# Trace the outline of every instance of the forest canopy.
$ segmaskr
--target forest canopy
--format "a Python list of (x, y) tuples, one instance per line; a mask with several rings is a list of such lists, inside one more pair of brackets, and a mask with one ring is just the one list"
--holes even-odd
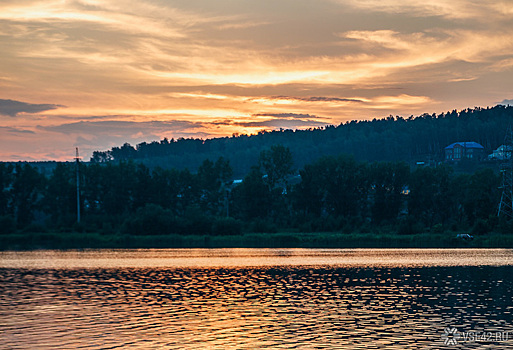
[(468, 109), (459, 112), (455, 110), (437, 115), (424, 114), (420, 116), (407, 118), (390, 116), (386, 118), (361, 121), (352, 121), (335, 126), (329, 125), (322, 128), (299, 130), (262, 131), (256, 135), (236, 135), (229, 137), (210, 139), (165, 139), (148, 143), (144, 142), (133, 146), (127, 143), (107, 151), (95, 151), (90, 161), (96, 163), (134, 159), (152, 168), (156, 167), (197, 170), (205, 159), (217, 159), (222, 156), (230, 162), (235, 177), (243, 178), (258, 161), (259, 153), (279, 143), (290, 149), (295, 166), (300, 168), (317, 160), (322, 156), (345, 154), (353, 155), (356, 161), (402, 161), (411, 164), (421, 161), (443, 161), (443, 148), (457, 141), (474, 141), (484, 146), (486, 152), (490, 153), (503, 143), (507, 127), (513, 123), (513, 106), (498, 105), (493, 107)]

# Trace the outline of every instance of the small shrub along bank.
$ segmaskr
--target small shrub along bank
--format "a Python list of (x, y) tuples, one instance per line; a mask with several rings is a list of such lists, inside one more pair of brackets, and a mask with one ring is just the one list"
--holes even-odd
[(2, 250), (66, 249), (105, 249), (152, 248), (513, 248), (513, 236), (496, 233), (476, 237), (470, 241), (458, 238), (454, 235), (442, 234), (429, 234), (423, 233), (411, 235), (392, 234), (352, 233), (325, 232), (319, 233), (248, 233), (237, 235), (133, 235), (123, 234), (107, 235), (99, 233), (82, 233), (78, 232), (64, 233), (23, 233), (9, 234), (0, 236), (0, 246)]

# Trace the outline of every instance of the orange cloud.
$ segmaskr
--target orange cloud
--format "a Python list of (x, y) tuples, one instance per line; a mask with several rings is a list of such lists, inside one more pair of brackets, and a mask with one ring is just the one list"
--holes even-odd
[[(126, 0), (22, 1), (7, 0), (0, 4), (0, 45), (2, 52), (0, 63), (0, 98), (28, 105), (67, 106), (63, 108), (8, 112), (17, 117), (0, 119), (0, 137), (6, 158), (30, 153), (22, 143), (23, 137), (40, 148), (31, 151), (44, 157), (59, 154), (58, 149), (82, 142), (87, 147), (101, 149), (117, 142), (136, 142), (166, 135), (197, 135), (208, 137), (258, 131), (259, 127), (307, 127), (312, 121), (337, 124), (345, 120), (374, 118), (395, 114), (404, 115), (428, 113), (490, 104), (510, 98), (510, 82), (513, 77), (513, 24), (510, 19), (513, 7), (508, 1), (435, 0), (430, 2), (389, 0), (307, 0), (290, 7), (288, 2), (248, 2), (243, 4), (227, 0), (183, 2), (164, 2)], [(93, 138), (85, 125), (91, 121), (112, 122), (120, 128), (119, 138)], [(202, 126), (189, 131), (172, 127), (174, 121), (185, 121)], [(51, 128), (64, 125), (82, 125), (70, 136)], [(284, 118), (285, 115), (310, 115), (318, 118)], [(231, 120), (227, 123), (213, 123), (220, 120)]]

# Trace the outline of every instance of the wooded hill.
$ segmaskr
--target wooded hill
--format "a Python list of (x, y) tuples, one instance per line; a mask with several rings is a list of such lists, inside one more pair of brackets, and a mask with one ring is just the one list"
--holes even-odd
[[(501, 196), (501, 177), (497, 170), (499, 164), (481, 164), (464, 172), (457, 170), (467, 162), (461, 161), (456, 168), (444, 163), (436, 166), (411, 166), (407, 163), (432, 158), (442, 161), (443, 148), (454, 141), (473, 141), (481, 143), (489, 152), (501, 145), (513, 115), (513, 107), (498, 106), (487, 109), (475, 109), (435, 116), (429, 115), (406, 119), (396, 117), (380, 120), (352, 122), (335, 127), (302, 131), (263, 132), (254, 136), (242, 136), (205, 140), (175, 140), (140, 144), (135, 147), (128, 145), (105, 152), (96, 152), (92, 163), (79, 163), (80, 195), (77, 202), (76, 163), (56, 163), (51, 175), (28, 163), (0, 163), (0, 237), (18, 235), (21, 248), (26, 246), (21, 235), (46, 232), (67, 235), (73, 231), (120, 237), (143, 236), (214, 236), (280, 232), (290, 234), (293, 240), (297, 240), (296, 233), (331, 232), (360, 235), (371, 234), (380, 238), (387, 234), (410, 235), (434, 233), (453, 237), (462, 232), (484, 236), (490, 233), (505, 233), (508, 238), (513, 230), (513, 220), (497, 216), (497, 209)], [(77, 203), (81, 209), (82, 220), (77, 224)]]
[(144, 142), (134, 146), (127, 143), (120, 147), (115, 147), (110, 150), (94, 152), (91, 162), (119, 161), (133, 159), (151, 168), (159, 167), (181, 169), (188, 169), (195, 172), (205, 159), (213, 160), (223, 157), (229, 160), (236, 178), (243, 178), (253, 165), (257, 163), (260, 152), (278, 143), (289, 148), (294, 158), (294, 166), (299, 169), (325, 155), (351, 154), (358, 161), (403, 161), (411, 164), (420, 161), (443, 161), (443, 148), (454, 142), (463, 141), (475, 141), (484, 146), (487, 155), (503, 143), (507, 127), (513, 123), (513, 106), (498, 105), (493, 107), (468, 109), (459, 112), (455, 110), (437, 115), (424, 114), (420, 116), (405, 118), (397, 116), (367, 121), (353, 121), (334, 126), (304, 130), (282, 130), (269, 132), (263, 131), (255, 135), (235, 135), (231, 137), (208, 139), (165, 139), (148, 143)]

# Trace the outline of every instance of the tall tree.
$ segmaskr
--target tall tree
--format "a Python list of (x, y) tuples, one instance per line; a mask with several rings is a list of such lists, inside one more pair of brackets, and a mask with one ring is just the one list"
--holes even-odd
[(266, 176), (266, 182), (271, 190), (278, 185), (286, 185), (285, 181), (287, 176), (293, 173), (293, 158), (290, 149), (281, 145), (274, 145), (269, 150), (265, 150), (260, 153), (260, 164)]
[(73, 221), (74, 217), (76, 217), (76, 179), (75, 166), (68, 163), (58, 163), (48, 181), (48, 185), (46, 191), (43, 201), (45, 209), (52, 218), (54, 222), (63, 222), (59, 219), (66, 219), (69, 221)]
[(15, 216), (18, 224), (23, 226), (31, 223), (34, 218), (35, 213), (37, 209), (40, 209), (40, 205), (43, 193), (43, 189), (45, 184), (45, 178), (33, 167), (28, 164), (21, 164), (17, 163), (15, 167), (14, 179), (11, 191), (13, 200), (13, 205), (15, 209)]
[(401, 208), (404, 202), (403, 189), (405, 189), (409, 181), (409, 175), (410, 171), (408, 165), (404, 163), (372, 163), (369, 168), (371, 186), (374, 196), (371, 210), (373, 222), (380, 223), (385, 220), (395, 220), (399, 214)]
[(429, 227), (431, 227), (436, 224), (444, 224), (448, 222), (448, 219), (454, 216), (456, 203), (451, 190), (451, 181), (453, 170), (447, 166), (439, 166), (435, 168), (426, 167), (418, 168), (411, 173), (410, 190), (408, 205), (409, 214), (416, 220), (423, 223)]
[(353, 157), (345, 156), (331, 157), (323, 157), (300, 172), (302, 178), (300, 183), (296, 188), (295, 197), (302, 208), (310, 213), (322, 214), (323, 213), (338, 216), (352, 216), (363, 215), (366, 195), (368, 178), (366, 166), (355, 161)]
[(12, 185), (13, 179), (13, 166), (9, 164), (4, 163), (0, 163), (0, 216), (9, 215), (7, 214), (12, 214), (11, 197), (9, 191)]
[(232, 170), (227, 160), (221, 157), (214, 163), (207, 159), (203, 163), (198, 170), (198, 182), (202, 192), (200, 203), (203, 209), (206, 210), (212, 214), (219, 214), (224, 207), (225, 198), (227, 194), (225, 191), (227, 190), (228, 181), (232, 175)]
[(269, 215), (271, 204), (271, 194), (269, 188), (263, 179), (263, 175), (259, 168), (260, 167), (253, 167), (242, 183), (233, 189), (232, 193), (235, 210), (234, 209), (235, 215), (244, 219), (249, 220), (257, 218), (265, 218)]
[(491, 169), (483, 169), (477, 171), (470, 176), (468, 187), (466, 189), (466, 195), (463, 204), (465, 212), (470, 224), (474, 224), (476, 219), (488, 219), (489, 216), (497, 214), (498, 206), (500, 199), (499, 187), (500, 185), (500, 177), (495, 174)]

